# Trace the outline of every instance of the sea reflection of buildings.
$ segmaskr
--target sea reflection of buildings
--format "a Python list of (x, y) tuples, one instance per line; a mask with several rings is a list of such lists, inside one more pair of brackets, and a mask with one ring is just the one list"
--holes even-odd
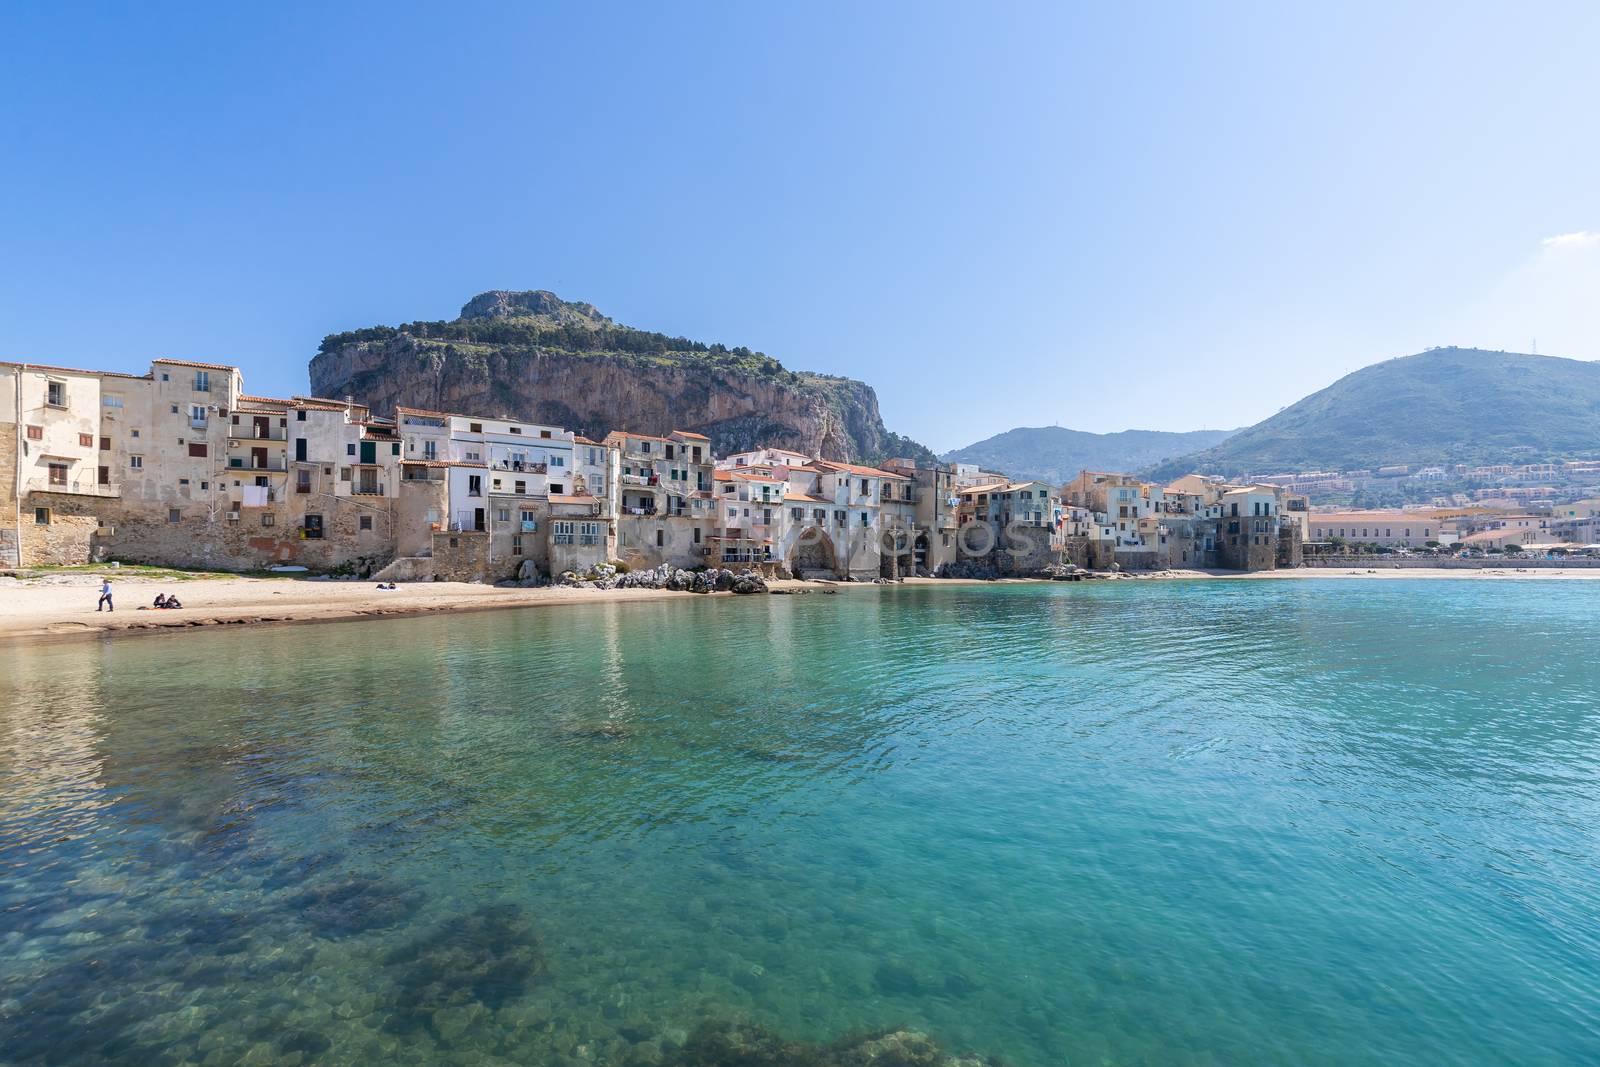
[(104, 705), (104, 647), (19, 644), (6, 650), (7, 669), (0, 678), (0, 851), (27, 850), (34, 842), (70, 840), (91, 833), (112, 800), (106, 785), (107, 720)]

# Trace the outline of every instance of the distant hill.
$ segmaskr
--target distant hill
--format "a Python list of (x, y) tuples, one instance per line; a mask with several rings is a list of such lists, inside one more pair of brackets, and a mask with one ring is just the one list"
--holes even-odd
[(1220, 443), (1236, 431), (1205, 430), (1182, 433), (1139, 430), (1097, 434), (1052, 426), (1017, 428), (941, 456), (948, 463), (969, 463), (1016, 477), (1063, 483), (1084, 469), (1131, 471)]
[(327, 336), (309, 366), (313, 393), (322, 396), (353, 396), (384, 415), (398, 405), (514, 418), (557, 425), (597, 439), (613, 428), (660, 435), (678, 429), (703, 432), (720, 454), (771, 444), (837, 460), (875, 462), (900, 456), (931, 462), (932, 451), (884, 427), (873, 388), (854, 379), (788, 370), (774, 358), (745, 348), (703, 343), (620, 325), (589, 304), (563, 300), (548, 291), (496, 291), (473, 296), (457, 319), (370, 327)]
[(1443, 348), (1367, 366), (1218, 444), (1152, 467), (1150, 474), (1159, 478), (1195, 471), (1228, 475), (1267, 474), (1292, 470), (1350, 470), (1397, 464), (1528, 462), (1600, 452), (1600, 363), (1544, 356), (1454, 348)]

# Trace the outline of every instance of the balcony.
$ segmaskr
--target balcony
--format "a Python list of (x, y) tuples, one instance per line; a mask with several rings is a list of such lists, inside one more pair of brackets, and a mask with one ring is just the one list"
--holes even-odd
[[(230, 441), (252, 441), (256, 440), (277, 441), (285, 441), (287, 437), (287, 429), (280, 427), (269, 427), (241, 426), (230, 426), (229, 437)], [(204, 428), (203, 421), (199, 428)]]
[(203, 432), (207, 432), (209, 424), (207, 419), (202, 417), (190, 417), (188, 421), (191, 429)]
[(352, 485), (351, 491), (353, 495), (366, 496), (386, 496), (385, 485), (381, 483), (357, 483)]
[(623, 485), (641, 487), (656, 487), (660, 485), (660, 478), (656, 475), (641, 475), (623, 474), (621, 480)]
[(544, 462), (531, 462), (501, 459), (493, 462), (490, 467), (495, 470), (542, 474), (548, 473), (548, 464)]
[(283, 459), (270, 459), (262, 461), (238, 457), (230, 457), (229, 470), (238, 470), (281, 473), (287, 471), (287, 465)]
[(31, 481), (28, 490), (51, 493), (115, 498), (120, 496), (120, 483), (99, 484), (92, 476), (74, 479), (66, 482), (51, 482), (41, 485), (35, 480)]

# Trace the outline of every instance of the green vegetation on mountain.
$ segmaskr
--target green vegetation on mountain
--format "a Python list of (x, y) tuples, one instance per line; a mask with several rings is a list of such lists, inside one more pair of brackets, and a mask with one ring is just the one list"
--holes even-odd
[(1235, 431), (1206, 430), (1185, 432), (1131, 430), (1101, 435), (1051, 426), (1017, 428), (943, 455), (948, 463), (968, 463), (1023, 479), (1036, 479), (1058, 484), (1073, 478), (1083, 469), (1130, 471), (1218, 443)]
[(1388, 465), (1526, 463), (1600, 454), (1600, 363), (1476, 349), (1442, 348), (1365, 367), (1216, 445), (1153, 467), (1155, 477), (1177, 476), (1192, 470), (1227, 475), (1263, 475), (1288, 471), (1372, 469)]
[(354, 396), (381, 413), (399, 406), (477, 413), (561, 426), (596, 439), (614, 428), (661, 435), (679, 429), (704, 433), (721, 453), (765, 445), (791, 448), (839, 461), (872, 462), (903, 455), (931, 461), (931, 451), (884, 428), (873, 389), (854, 379), (787, 370), (778, 360), (747, 348), (704, 343), (617, 324), (589, 304), (562, 300), (547, 291), (491, 291), (472, 298), (457, 319), (369, 327), (326, 336), (310, 366), (313, 392), (325, 396)]

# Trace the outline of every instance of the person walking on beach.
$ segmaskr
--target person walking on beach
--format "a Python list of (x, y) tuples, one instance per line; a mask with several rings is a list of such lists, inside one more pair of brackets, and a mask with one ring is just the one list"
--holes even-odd
[(103, 579), (99, 599), (97, 603), (97, 613), (103, 608), (114, 612), (114, 607), (112, 599), (112, 588), (109, 579)]

